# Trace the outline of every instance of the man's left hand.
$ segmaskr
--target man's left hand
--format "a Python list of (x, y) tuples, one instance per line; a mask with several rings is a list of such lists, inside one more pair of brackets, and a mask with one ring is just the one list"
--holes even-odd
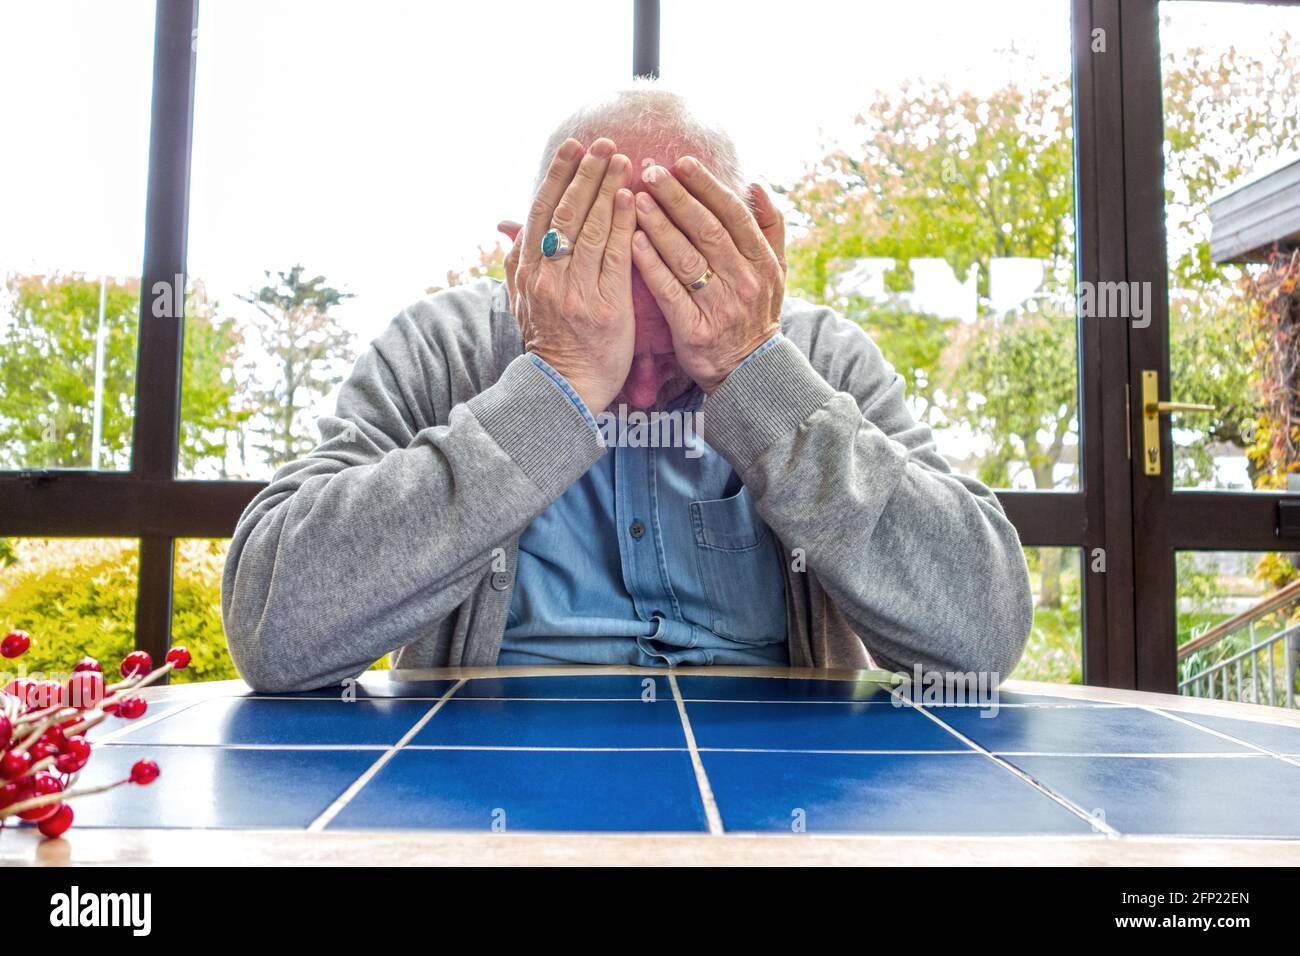
[[(707, 394), (717, 387), (746, 357), (780, 330), (780, 315), (785, 283), (784, 222), (761, 186), (752, 183), (749, 190), (750, 206), (721, 182), (693, 156), (679, 158), (672, 170), (650, 165), (641, 175), (648, 188), (636, 196), (638, 228), (633, 241), (633, 261), (671, 328), (677, 361)], [(689, 286), (711, 269), (714, 274), (702, 288), (693, 291)]]

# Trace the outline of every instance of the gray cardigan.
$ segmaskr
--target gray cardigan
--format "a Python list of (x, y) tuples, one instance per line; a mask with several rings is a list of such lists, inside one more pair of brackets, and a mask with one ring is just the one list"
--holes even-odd
[[(604, 453), (598, 437), (559, 387), (526, 357), (503, 282), (485, 279), (439, 293), (404, 310), (362, 355), (340, 392), (335, 415), (319, 419), (322, 442), (308, 456), (283, 466), (240, 516), (222, 577), (222, 613), (233, 660), (247, 682), (264, 693), (309, 689), (354, 677), (387, 652), (397, 651), (396, 667), (494, 666), (511, 602), (518, 536)], [(1009, 674), (1023, 651), (1033, 619), (1029, 579), (1018, 537), (992, 492), (974, 479), (954, 474), (905, 404), (903, 381), (862, 329), (825, 307), (786, 297), (781, 318), (785, 339), (730, 376), (705, 402), (700, 422), (702, 436), (732, 464), (784, 549), (790, 666), (864, 668)]]

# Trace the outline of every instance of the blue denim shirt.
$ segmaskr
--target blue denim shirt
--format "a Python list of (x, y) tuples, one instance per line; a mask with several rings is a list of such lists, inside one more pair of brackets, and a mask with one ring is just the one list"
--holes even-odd
[[(511, 608), (497, 663), (502, 666), (571, 663), (657, 665), (706, 664), (784, 666), (788, 661), (784, 583), (779, 545), (728, 462), (697, 435), (690, 435), (684, 447), (614, 447), (522, 532)], [(568, 382), (542, 359), (531, 356), (583, 411), (594, 429), (598, 424)], [(667, 410), (699, 412), (704, 396), (695, 388)]]

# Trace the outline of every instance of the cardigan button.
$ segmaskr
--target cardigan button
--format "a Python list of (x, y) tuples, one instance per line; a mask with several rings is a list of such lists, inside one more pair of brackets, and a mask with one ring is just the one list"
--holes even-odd
[(510, 586), (511, 578), (507, 572), (496, 572), (491, 575), (490, 582), (492, 588), (499, 591), (507, 590)]

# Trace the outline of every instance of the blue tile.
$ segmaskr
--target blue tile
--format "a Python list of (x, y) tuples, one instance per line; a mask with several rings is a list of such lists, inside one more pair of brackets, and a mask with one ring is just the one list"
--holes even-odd
[(108, 746), (96, 749), (77, 786), (94, 786), (125, 778), (136, 759), (156, 760), (162, 772), (157, 780), (148, 786), (127, 785), (101, 795), (74, 800), (75, 827), (152, 827), (171, 828), (306, 827), (374, 763), (379, 755), (372, 751), (301, 751), (237, 750), (207, 747), (146, 747)]
[(992, 752), (999, 753), (1138, 754), (1247, 752), (1248, 749), (1139, 708), (1034, 708), (1001, 708), (994, 717), (983, 717), (979, 710), (963, 708), (931, 708), (932, 712), (961, 733)]
[(1241, 757), (1127, 757), (1105, 758), (1031, 756), (1009, 759), (1055, 793), (1070, 799), (1090, 813), (1100, 810), (1106, 823), (1122, 833), (1147, 835), (1300, 838), (1300, 814), (1296, 814), (1296, 794), (1300, 792), (1300, 768), (1267, 755)]
[(91, 741), (101, 741), (111, 734), (115, 734), (137, 723), (151, 719), (165, 713), (176, 710), (187, 705), (188, 701), (177, 699), (160, 701), (148, 700), (146, 713), (135, 721), (129, 721), (112, 715), (102, 723), (90, 729), (85, 735)]
[(858, 681), (708, 676), (677, 676), (677, 682), (685, 700), (786, 701), (817, 700), (870, 700), (888, 703), (890, 698), (885, 686), (876, 682)]
[(1170, 711), (1179, 717), (1277, 753), (1300, 756), (1300, 727), (1274, 724), (1176, 711)]
[(441, 829), (491, 832), (495, 823), (508, 831), (660, 832), (707, 831), (707, 825), (690, 759), (687, 752), (534, 751), (404, 750), (399, 752), (329, 825), (328, 829)]
[(655, 676), (592, 675), (558, 675), (554, 677), (515, 677), (481, 678), (470, 680), (456, 692), (456, 698), (509, 698), (552, 699), (557, 698), (643, 700), (649, 688), (657, 700), (673, 700), (671, 688), (666, 678)]
[(973, 753), (958, 755), (886, 755), (705, 752), (701, 756), (726, 831), (792, 833), (795, 821), (801, 820), (808, 833), (1045, 834), (1087, 834), (1095, 831), (1084, 821), (985, 756)]
[[(391, 680), (375, 672), (366, 672), (358, 680), (293, 694), (282, 694), (264, 696), (311, 699), (325, 699), (343, 701), (346, 693), (355, 699), (386, 698), (398, 698), (437, 699), (443, 696), (447, 690), (455, 684), (454, 680), (442, 679), (423, 681), (403, 681)], [(263, 696), (249, 692), (241, 696), (254, 697)]]
[(203, 702), (148, 726), (143, 726), (114, 742), (131, 745), (148, 743), (155, 744), (219, 745), (224, 744), (299, 745), (356, 745), (387, 746), (395, 743), (434, 705), (427, 701), (387, 700), (361, 700), (348, 704), (310, 699), (294, 700), (243, 698), (222, 698)]
[(686, 744), (677, 707), (671, 698), (646, 703), (635, 701), (461, 700), (454, 698), (446, 702), (410, 743), (416, 745), (487, 747), (644, 748), (684, 748)]
[(699, 748), (746, 749), (916, 751), (969, 750), (968, 746), (916, 709), (884, 703), (761, 703), (689, 702), (685, 705)]

